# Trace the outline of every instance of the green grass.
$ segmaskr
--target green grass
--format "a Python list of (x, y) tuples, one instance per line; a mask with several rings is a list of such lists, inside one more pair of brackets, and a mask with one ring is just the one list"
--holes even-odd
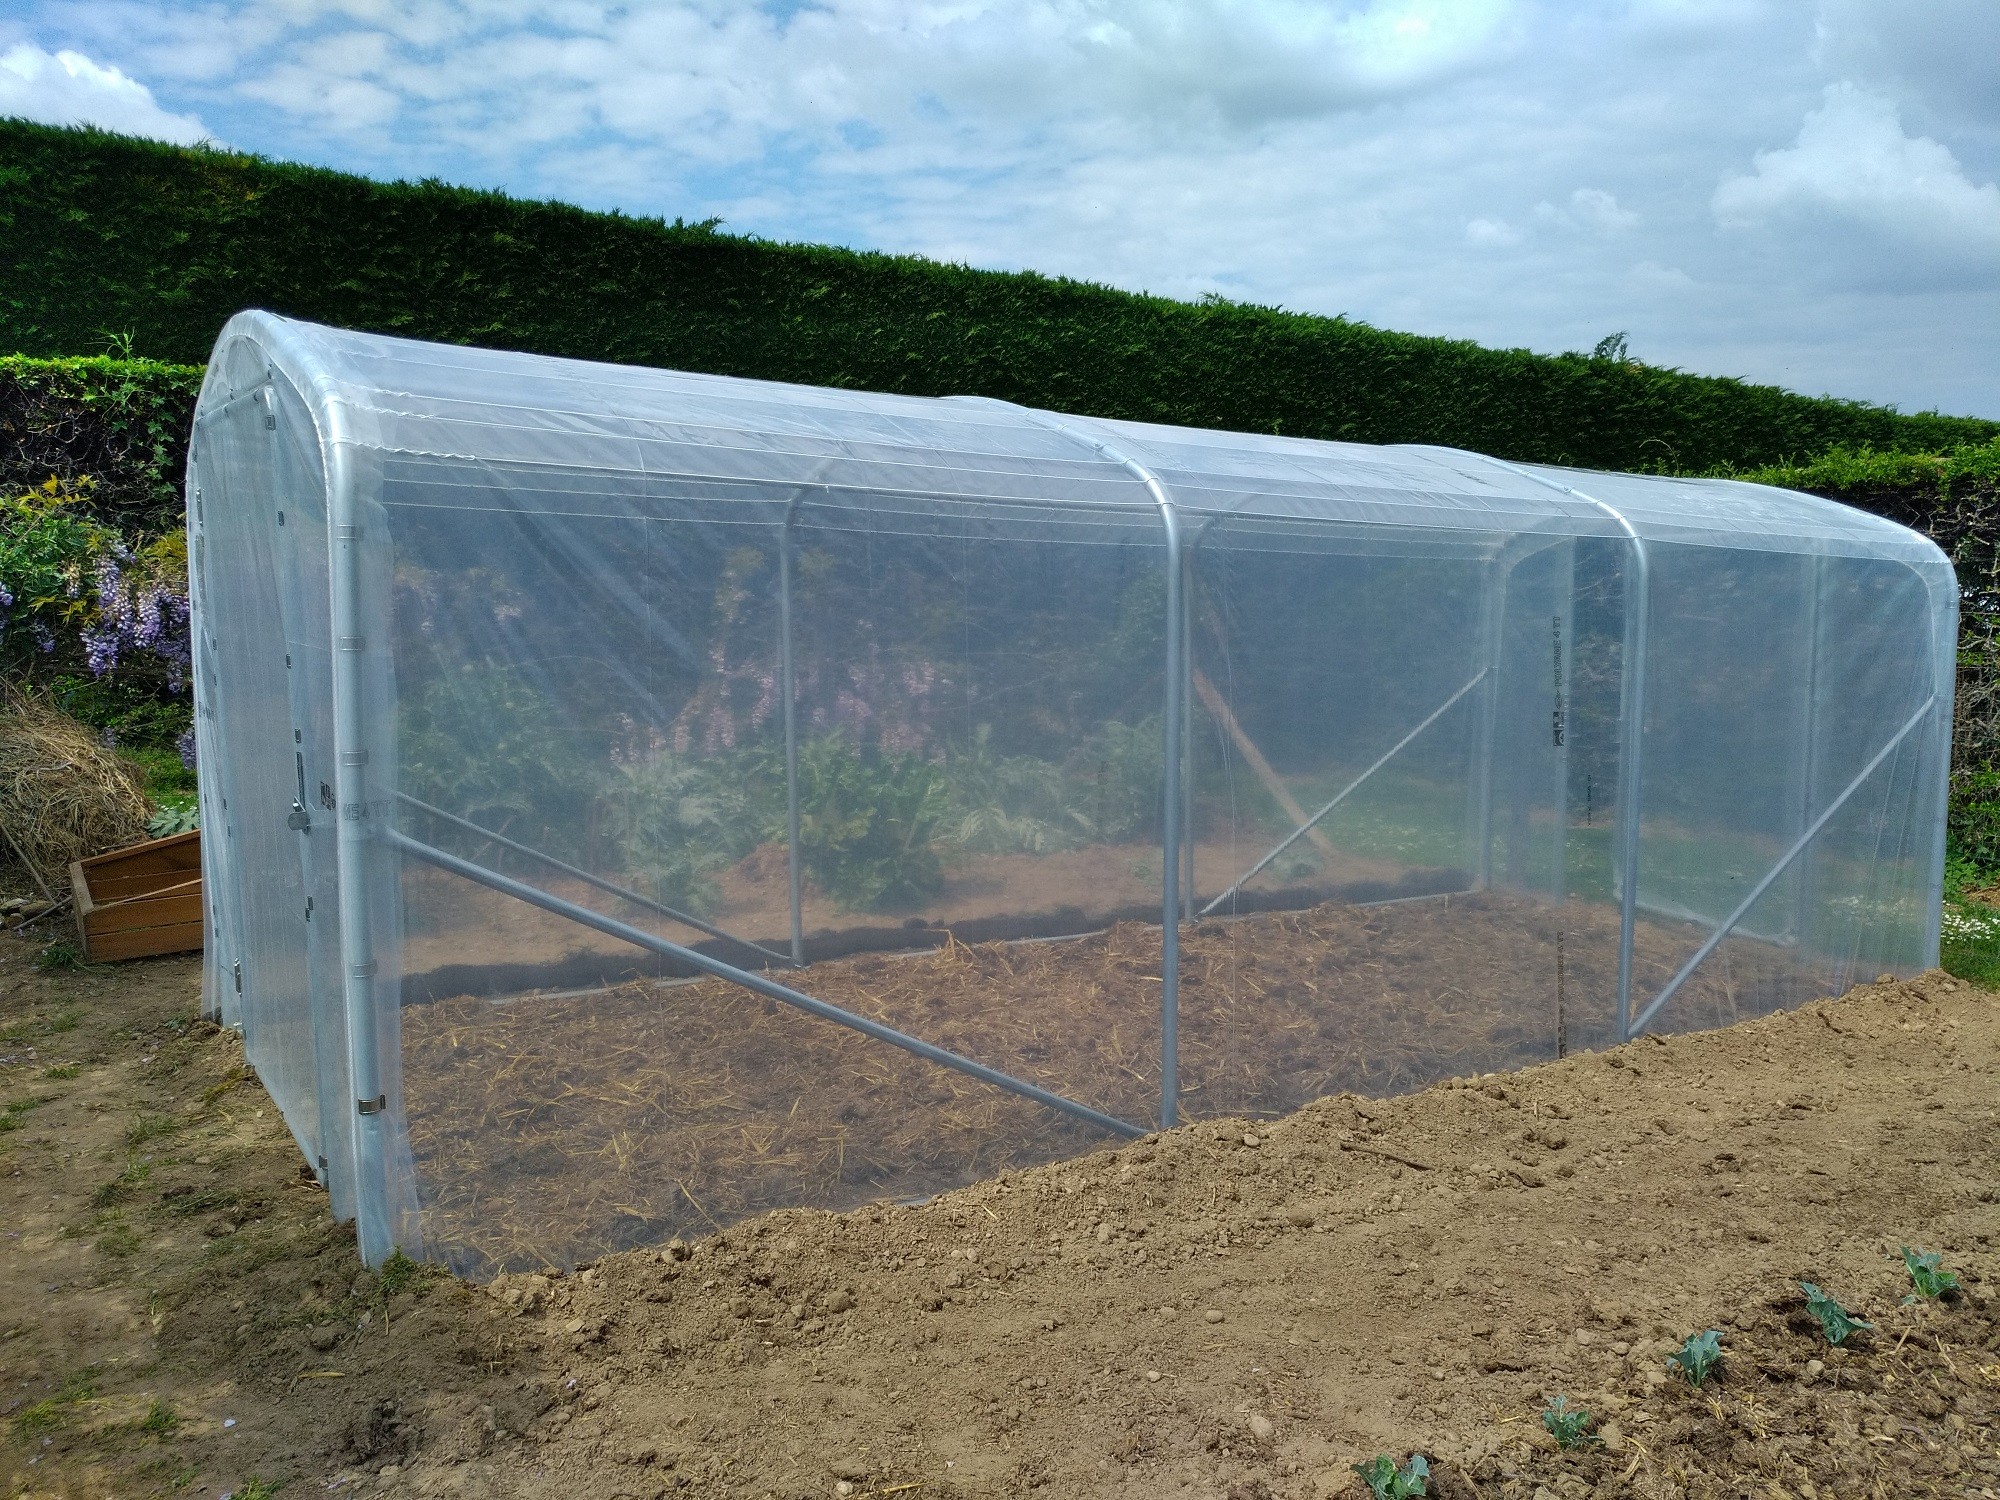
[(53, 1080), (72, 1080), (79, 1076), (82, 1067), (75, 1063), (53, 1065), (43, 1070), (43, 1077)]

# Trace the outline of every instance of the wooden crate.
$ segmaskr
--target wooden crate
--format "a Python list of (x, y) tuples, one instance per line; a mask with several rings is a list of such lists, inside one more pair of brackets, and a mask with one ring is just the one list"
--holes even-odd
[(91, 857), (71, 864), (70, 869), (78, 931), (85, 960), (99, 962), (199, 950), (204, 946), (204, 906), (200, 859), (200, 834), (198, 830)]

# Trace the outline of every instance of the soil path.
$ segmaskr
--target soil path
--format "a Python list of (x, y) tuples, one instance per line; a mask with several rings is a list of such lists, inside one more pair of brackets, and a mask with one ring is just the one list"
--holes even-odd
[[(480, 1289), (408, 1267), (366, 1275), (230, 1036), (195, 1020), (196, 964), (178, 960), (43, 975), (23, 940), (0, 948), (0, 1472), (7, 1496), (354, 1494), (406, 1496), (1192, 1496), (1236, 1500), (1364, 1494), (1349, 1466), (1377, 1454), (1431, 1456), (1432, 1494), (1460, 1498), (2000, 1495), (2000, 1246), (1998, 997), (1936, 974), (1716, 1032), (1648, 1042), (1378, 1103), (1339, 1095), (1276, 1123), (1212, 1122), (1071, 1162), (1012, 1173), (912, 1207), (770, 1214), (690, 1246), (610, 1256), (576, 1276), (511, 1275)], [(1832, 1350), (1804, 1314), (1796, 1280), (1812, 1279), (1877, 1327)], [(1907, 1305), (1901, 1244), (1939, 1251), (1965, 1282), (1952, 1300)], [(1667, 1374), (1666, 1357), (1690, 1332), (1720, 1330), (1724, 1373), (1697, 1392)], [(1556, 1392), (1602, 1421), (1602, 1442), (1559, 1454), (1536, 1418)]]

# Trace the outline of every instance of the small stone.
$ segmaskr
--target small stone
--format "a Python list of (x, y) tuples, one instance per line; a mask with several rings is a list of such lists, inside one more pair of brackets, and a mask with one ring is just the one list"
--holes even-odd
[(1096, 1225), (1094, 1233), (1097, 1243), (1102, 1244), (1110, 1243), (1113, 1233), (1112, 1228), (1108, 1222), (1100, 1222)]
[(1316, 1216), (1310, 1208), (1303, 1205), (1294, 1205), (1285, 1211), (1285, 1220), (1295, 1227), (1310, 1228), (1315, 1222)]
[(1886, 985), (1896, 983), (1896, 977), (1890, 973), (1880, 973), (1876, 978), (1875, 982), (1879, 985)]
[(1261, 1443), (1267, 1442), (1274, 1436), (1275, 1428), (1270, 1419), (1259, 1413), (1252, 1412), (1246, 1417), (1246, 1426), (1254, 1439)]
[(1805, 1367), (1805, 1379), (1810, 1380), (1816, 1379), (1825, 1369), (1824, 1363), (1816, 1358), (1808, 1361)]
[(1204, 1321), (1209, 1324), (1222, 1324), (1225, 1320), (1225, 1315), (1218, 1309), (1211, 1308), (1205, 1310), (1203, 1314)]
[(1245, 1147), (1254, 1148), (1259, 1147), (1262, 1142), (1260, 1137), (1253, 1133), (1245, 1133), (1242, 1138), (1242, 1143)]
[(850, 1481), (843, 1479), (836, 1482), (835, 1487), (835, 1495), (843, 1497), (850, 1496), (855, 1493), (855, 1485)]
[(311, 1329), (308, 1334), (308, 1342), (314, 1350), (323, 1352), (332, 1349), (338, 1340), (338, 1331), (333, 1325), (321, 1325)]
[(1611, 1454), (1619, 1454), (1625, 1451), (1626, 1441), (1620, 1424), (1616, 1420), (1603, 1422), (1596, 1431), (1605, 1451)]
[(1585, 1328), (1579, 1328), (1575, 1333), (1575, 1342), (1580, 1346), (1588, 1346), (1595, 1341), (1595, 1335), (1592, 1330)]
[(1146, 1381), (1154, 1383), (1159, 1382), (1163, 1377), (1161, 1372), (1157, 1370), (1148, 1370), (1145, 1375)]
[(842, 1287), (829, 1294), (823, 1301), (824, 1308), (830, 1313), (838, 1314), (847, 1312), (855, 1306), (854, 1293)]
[(869, 1477), (870, 1469), (866, 1461), (857, 1455), (844, 1455), (834, 1458), (829, 1464), (829, 1470), (836, 1479), (853, 1483), (863, 1481)]

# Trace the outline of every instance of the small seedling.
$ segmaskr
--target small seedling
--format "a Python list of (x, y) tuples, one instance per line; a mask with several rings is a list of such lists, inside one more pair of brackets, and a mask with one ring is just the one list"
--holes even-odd
[(1959, 1288), (1958, 1274), (1942, 1267), (1940, 1253), (1916, 1251), (1905, 1245), (1901, 1250), (1902, 1258), (1915, 1286), (1915, 1295), (1907, 1300), (1937, 1300)]
[(156, 1399), (151, 1404), (146, 1415), (139, 1424), (139, 1430), (156, 1436), (164, 1437), (174, 1432), (180, 1419), (170, 1406)]
[(1871, 1322), (1854, 1317), (1836, 1301), (1815, 1284), (1803, 1281), (1798, 1284), (1805, 1297), (1807, 1312), (1817, 1320), (1828, 1342), (1836, 1346), (1841, 1345), (1854, 1332), (1870, 1329), (1874, 1326)]
[(1565, 1396), (1557, 1393), (1550, 1401), (1541, 1414), (1541, 1421), (1560, 1449), (1568, 1450), (1584, 1443), (1602, 1441), (1597, 1436), (1586, 1431), (1593, 1420), (1592, 1413), (1583, 1409), (1570, 1407)]
[(1400, 1470), (1388, 1455), (1378, 1455), (1366, 1463), (1352, 1466), (1368, 1487), (1373, 1500), (1407, 1500), (1428, 1495), (1428, 1462), (1422, 1454), (1413, 1454), (1405, 1466)]
[(58, 938), (45, 946), (34, 960), (35, 967), (44, 972), (63, 972), (75, 970), (83, 966), (83, 958), (75, 944), (66, 939)]
[(1721, 1360), (1720, 1333), (1716, 1330), (1708, 1330), (1689, 1337), (1678, 1352), (1668, 1357), (1667, 1363), (1681, 1373), (1692, 1387), (1700, 1387)]

